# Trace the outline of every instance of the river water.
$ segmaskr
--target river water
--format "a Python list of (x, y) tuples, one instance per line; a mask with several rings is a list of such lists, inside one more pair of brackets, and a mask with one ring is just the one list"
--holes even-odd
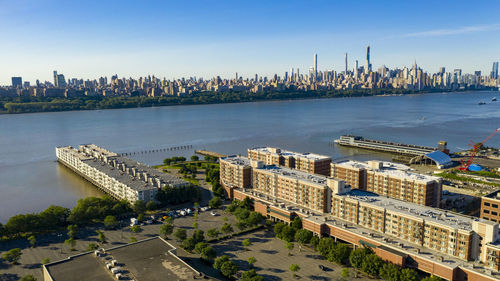
[[(481, 141), (500, 126), (500, 102), (490, 102), (491, 97), (500, 96), (499, 92), (464, 92), (460, 93), (441, 93), (404, 96), (395, 96), (283, 101), (248, 103), (144, 108), (7, 115), (0, 115), (0, 222), (4, 222), (13, 214), (40, 211), (53, 204), (69, 207), (75, 206), (77, 198), (101, 194), (93, 186), (56, 162), (55, 147), (88, 143), (94, 143), (116, 152), (132, 152), (192, 144), (194, 149), (182, 151), (142, 154), (131, 157), (146, 164), (158, 164), (166, 157), (177, 155), (190, 156), (195, 149), (206, 149), (228, 154), (246, 154), (247, 147), (262, 146), (273, 146), (304, 152), (312, 152), (330, 155), (336, 159), (346, 158), (359, 159), (388, 159), (388, 155), (335, 146), (330, 143), (344, 133), (357, 134), (369, 138), (432, 146), (437, 146), (438, 140), (446, 140), (450, 149), (454, 151), (467, 148), (469, 141)], [(500, 135), (487, 142), (491, 146), (500, 146)], [(486, 105), (478, 105), (478, 101), (486, 101)]]

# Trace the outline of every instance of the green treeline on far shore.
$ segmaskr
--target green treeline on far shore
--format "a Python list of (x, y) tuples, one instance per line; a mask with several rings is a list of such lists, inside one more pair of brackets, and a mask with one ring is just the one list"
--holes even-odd
[(259, 93), (243, 92), (204, 92), (181, 96), (162, 96), (158, 97), (136, 96), (122, 96), (116, 97), (90, 96), (67, 98), (43, 97), (13, 97), (0, 98), (0, 112), (11, 113), (52, 112), (56, 111), (86, 110), (128, 108), (162, 106), (205, 104), (248, 102), (271, 100), (305, 99), (324, 98), (368, 96), (379, 95), (400, 95), (405, 94), (423, 93), (423, 91), (417, 91), (401, 89), (352, 89), (350, 90), (306, 91), (258, 92)]

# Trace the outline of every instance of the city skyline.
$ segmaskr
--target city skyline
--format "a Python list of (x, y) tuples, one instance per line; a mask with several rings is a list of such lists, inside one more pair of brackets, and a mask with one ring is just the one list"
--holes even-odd
[(408, 3), (329, 3), (321, 1), (304, 1), (235, 3), (224, 1), (194, 1), (189, 6), (174, 2), (151, 2), (147, 4), (132, 2), (106, 2), (64, 3), (58, 0), (36, 1), (25, 0), (22, 5), (0, 1), (0, 24), (6, 27), (0, 33), (5, 43), (0, 54), (0, 59), (7, 67), (0, 69), (0, 85), (9, 85), (11, 77), (22, 76), (24, 81), (51, 81), (51, 71), (57, 69), (70, 77), (89, 79), (117, 74), (121, 77), (139, 77), (149, 74), (169, 79), (183, 77), (234, 77), (235, 71), (244, 77), (252, 77), (257, 73), (265, 77), (297, 68), (305, 70), (312, 66), (310, 54), (318, 53), (318, 69), (342, 71), (344, 67), (344, 53), (348, 53), (348, 64), (353, 67), (357, 59), (361, 66), (365, 65), (365, 46), (371, 45), (371, 61), (374, 70), (383, 65), (392, 68), (411, 67), (414, 61), (431, 73), (438, 72), (441, 66), (450, 69), (461, 68), (466, 74), (479, 70), (486, 74), (491, 71), (491, 63), (500, 59), (495, 47), (499, 44), (498, 34), (500, 23), (495, 21), (495, 11), (500, 5), (496, 2), (483, 2), (478, 5), (447, 1), (437, 3), (424, 1), (419, 6)]

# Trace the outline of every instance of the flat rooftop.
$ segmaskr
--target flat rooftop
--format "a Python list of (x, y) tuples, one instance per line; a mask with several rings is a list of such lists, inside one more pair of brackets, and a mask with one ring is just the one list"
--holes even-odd
[[(292, 156), (314, 160), (327, 160), (332, 158), (329, 156), (322, 155), (313, 153), (307, 153), (309, 152), (303, 153), (295, 152), (281, 149), (277, 149), (280, 151), (276, 153), (276, 154), (284, 156)], [(267, 147), (258, 147), (250, 149), (251, 150), (273, 154), (276, 152), (272, 151), (277, 148)]]
[(484, 197), (494, 199), (500, 200), (500, 190), (496, 190), (498, 191), (495, 191), (489, 194), (482, 196)]
[(235, 165), (246, 166), (250, 166), (251, 164), (251, 160), (247, 157), (242, 156), (238, 155), (229, 155), (231, 156), (223, 157), (220, 159)]
[(315, 174), (311, 174), (297, 170), (279, 166), (270, 165), (266, 165), (261, 168), (254, 168), (254, 170), (258, 170), (267, 171), (279, 175), (287, 177), (294, 179), (308, 182), (312, 183), (326, 186), (328, 177), (324, 176)]
[(158, 237), (156, 237), (134, 243), (106, 250), (106, 256), (102, 257), (98, 257), (92, 252), (67, 258), (68, 259), (46, 265), (47, 270), (55, 281), (63, 280), (84, 281), (106, 281), (116, 280), (109, 269), (104, 265), (111, 260), (116, 260), (121, 268), (125, 271), (124, 275), (128, 275), (138, 281), (144, 280), (151, 281), (174, 280), (195, 280), (194, 276), (199, 276), (199, 273), (194, 270), (173, 254), (169, 252), (175, 250), (175, 248)]
[(378, 169), (373, 169), (369, 162), (358, 161), (350, 160), (339, 162), (333, 164), (348, 168), (365, 169), (368, 171), (373, 171), (378, 173), (382, 173), (392, 177), (404, 179), (409, 179), (422, 182), (439, 181), (441, 178), (434, 176), (416, 173), (412, 172), (410, 167), (402, 164), (390, 162), (384, 162), (380, 161), (382, 164), (382, 168)]
[(473, 221), (479, 221), (485, 223), (493, 223), (482, 219), (470, 217), (450, 212), (435, 208), (420, 205), (400, 200), (377, 195), (377, 194), (361, 190), (355, 189), (340, 195), (355, 199), (372, 206), (384, 208), (389, 211), (395, 212), (419, 219), (424, 219), (425, 221), (432, 222), (467, 231), (471, 231)]

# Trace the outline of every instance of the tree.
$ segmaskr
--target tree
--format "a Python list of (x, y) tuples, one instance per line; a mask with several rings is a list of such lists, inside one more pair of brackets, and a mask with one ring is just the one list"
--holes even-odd
[(105, 227), (109, 229), (115, 229), (118, 224), (118, 222), (115, 216), (109, 215), (105, 217), (104, 222)]
[(295, 241), (303, 245), (306, 244), (308, 244), (311, 240), (313, 236), (313, 234), (311, 231), (304, 229), (299, 229), (295, 234)]
[(250, 240), (251, 239), (245, 239), (242, 241), (242, 245), (245, 247), (247, 247), (251, 245), (252, 244)]
[(98, 230), (97, 231), (99, 241), (103, 244), (107, 242), (107, 239), (105, 235), (102, 231)]
[(192, 226), (193, 226), (194, 229), (198, 229), (199, 225), (200, 224), (196, 221), (195, 221)]
[(192, 251), (196, 245), (197, 243), (197, 242), (194, 238), (190, 237), (182, 241), (181, 246), (183, 248), (188, 251)]
[(201, 254), (202, 250), (208, 246), (207, 243), (203, 242), (198, 242), (195, 246), (194, 248), (194, 252), (200, 254)]
[(391, 263), (386, 263), (380, 268), (379, 275), (381, 279), (388, 281), (399, 281), (400, 279), (400, 268), (395, 265)]
[(285, 226), (286, 225), (280, 222), (279, 222), (275, 224), (273, 230), (274, 233), (277, 238), (281, 238), (281, 233), (283, 229)]
[(249, 257), (247, 260), (251, 268), (252, 268), (256, 261), (257, 261), (255, 257), (251, 256), (253, 257)]
[(300, 266), (296, 264), (291, 264), (289, 268), (290, 271), (293, 272), (293, 276), (295, 277), (296, 275), (296, 271), (297, 273), (300, 269)]
[(346, 278), (348, 278), (350, 276), (349, 269), (347, 268), (343, 268), (341, 271), (341, 277)]
[(402, 269), (401, 272), (399, 280), (410, 281), (416, 281), (419, 279), (417, 274), (415, 271), (415, 270), (408, 268), (404, 268), (406, 269)]
[(348, 245), (341, 243), (336, 243), (333, 248), (327, 256), (326, 256), (329, 261), (334, 262), (341, 264), (342, 264), (348, 261), (350, 253), (350, 249)]
[(222, 201), (220, 197), (216, 196), (211, 199), (210, 198), (209, 204), (210, 208), (216, 209), (220, 207), (222, 205)]
[(25, 276), (24, 276), (20, 279), (18, 280), (21, 281), (37, 281), (37, 277), (36, 279), (33, 275), (27, 275)]
[(223, 275), (229, 278), (236, 274), (239, 268), (238, 267), (233, 261), (226, 261), (221, 265), (220, 270), (222, 274)]
[(50, 258), (46, 258), (48, 257), (44, 258), (41, 260), (41, 264), (46, 264), (50, 263), (51, 259), (50, 261)]
[(18, 248), (14, 248), (3, 254), (2, 257), (4, 260), (12, 264), (18, 264), (18, 262), (22, 254), (21, 250)]
[(246, 224), (250, 226), (255, 226), (262, 222), (264, 218), (260, 213), (252, 211), (249, 215), (248, 217), (245, 221)]
[(71, 237), (67, 239), (64, 242), (65, 244), (69, 246), (71, 251), (75, 251), (76, 249), (74, 248), (76, 244), (76, 240), (73, 238)]
[(67, 228), (68, 232), (68, 236), (71, 238), (76, 239), (78, 231), (78, 229), (77, 225), (72, 224), (74, 225), (69, 225)]
[(150, 210), (151, 211), (156, 209), (157, 207), (157, 205), (155, 201), (148, 201), (145, 206), (147, 210)]
[(36, 239), (35, 235), (30, 235), (28, 238), (28, 240), (31, 246), (32, 247), (34, 248), (36, 244)]
[(317, 248), (320, 253), (322, 256), (327, 257), (333, 250), (335, 246), (335, 243), (333, 239), (329, 237), (325, 237), (327, 238), (321, 238), (319, 241)]
[(291, 252), (294, 248), (294, 243), (292, 242), (288, 242), (285, 244), (285, 248), (289, 250), (288, 256), (289, 255), (290, 257), (291, 253)]
[(187, 233), (185, 229), (179, 228), (175, 231), (174, 235), (178, 240), (179, 241), (184, 241), (187, 237)]
[(137, 242), (137, 238), (133, 236), (130, 236), (129, 238), (129, 242), (132, 243), (133, 243)]
[(241, 231), (242, 231), (247, 227), (246, 223), (242, 222), (244, 221), (240, 221), (236, 223), (236, 227)]
[(169, 237), (167, 236), (173, 233), (174, 228), (173, 224), (169, 223), (165, 224), (163, 224), (160, 228), (160, 235), (165, 238)]
[(133, 210), (138, 214), (144, 213), (145, 210), (146, 212), (146, 205), (144, 201), (142, 200), (136, 200), (133, 205)]
[(192, 155), (190, 158), (191, 161), (198, 161), (199, 159), (200, 158), (196, 155)]
[(427, 276), (420, 280), (423, 281), (443, 281), (445, 280), (439, 277), (434, 275), (435, 276)]
[(349, 256), (349, 261), (352, 266), (357, 269), (358, 269), (362, 268), (362, 264), (364, 260), (367, 255), (372, 254), (372, 250), (370, 248), (364, 247), (363, 248), (359, 248), (352, 251), (351, 252)]
[(264, 281), (264, 277), (262, 276), (257, 275), (254, 269), (251, 269), (251, 270), (243, 272), (240, 279), (242, 281)]
[(224, 223), (224, 224), (221, 228), (221, 232), (227, 234), (233, 232), (233, 230), (232, 226), (228, 223)]
[(200, 254), (201, 258), (206, 261), (211, 262), (214, 260), (217, 255), (217, 253), (212, 247), (208, 246), (208, 247), (203, 248)]
[(227, 255), (223, 255), (223, 256), (218, 257), (220, 258), (215, 259), (213, 266), (215, 269), (220, 270), (221, 267), (223, 263), (229, 261), (229, 257)]
[(204, 233), (204, 231), (202, 230), (195, 230), (193, 233), (193, 234), (192, 238), (194, 239), (196, 243), (201, 242), (205, 240)]
[(377, 277), (379, 273), (380, 269), (383, 265), (384, 263), (382, 259), (375, 254), (368, 254), (364, 259), (362, 263), (361, 269), (366, 273), (371, 276)]
[(142, 213), (140, 213), (137, 218), (138, 221), (140, 222), (144, 222), (145, 218), (144, 214)]
[(135, 225), (131, 227), (130, 230), (135, 233), (137, 233), (141, 231), (142, 230), (140, 226), (141, 225)]
[(292, 242), (294, 239), (295, 233), (295, 229), (289, 226), (284, 226), (281, 233), (281, 239), (287, 242)]
[(293, 220), (291, 224), (291, 227), (295, 230), (296, 230), (302, 229), (302, 221), (300, 217), (296, 216)]
[(207, 230), (207, 236), (211, 238), (215, 238), (219, 236), (220, 233), (218, 229), (214, 228)]
[(87, 250), (89, 251), (93, 251), (98, 249), (99, 247), (97, 244), (93, 243), (89, 243), (88, 246)]
[(319, 243), (320, 239), (318, 236), (314, 235), (313, 235), (312, 239), (311, 237), (309, 244), (310, 242), (311, 246), (313, 246), (314, 249), (316, 249)]

